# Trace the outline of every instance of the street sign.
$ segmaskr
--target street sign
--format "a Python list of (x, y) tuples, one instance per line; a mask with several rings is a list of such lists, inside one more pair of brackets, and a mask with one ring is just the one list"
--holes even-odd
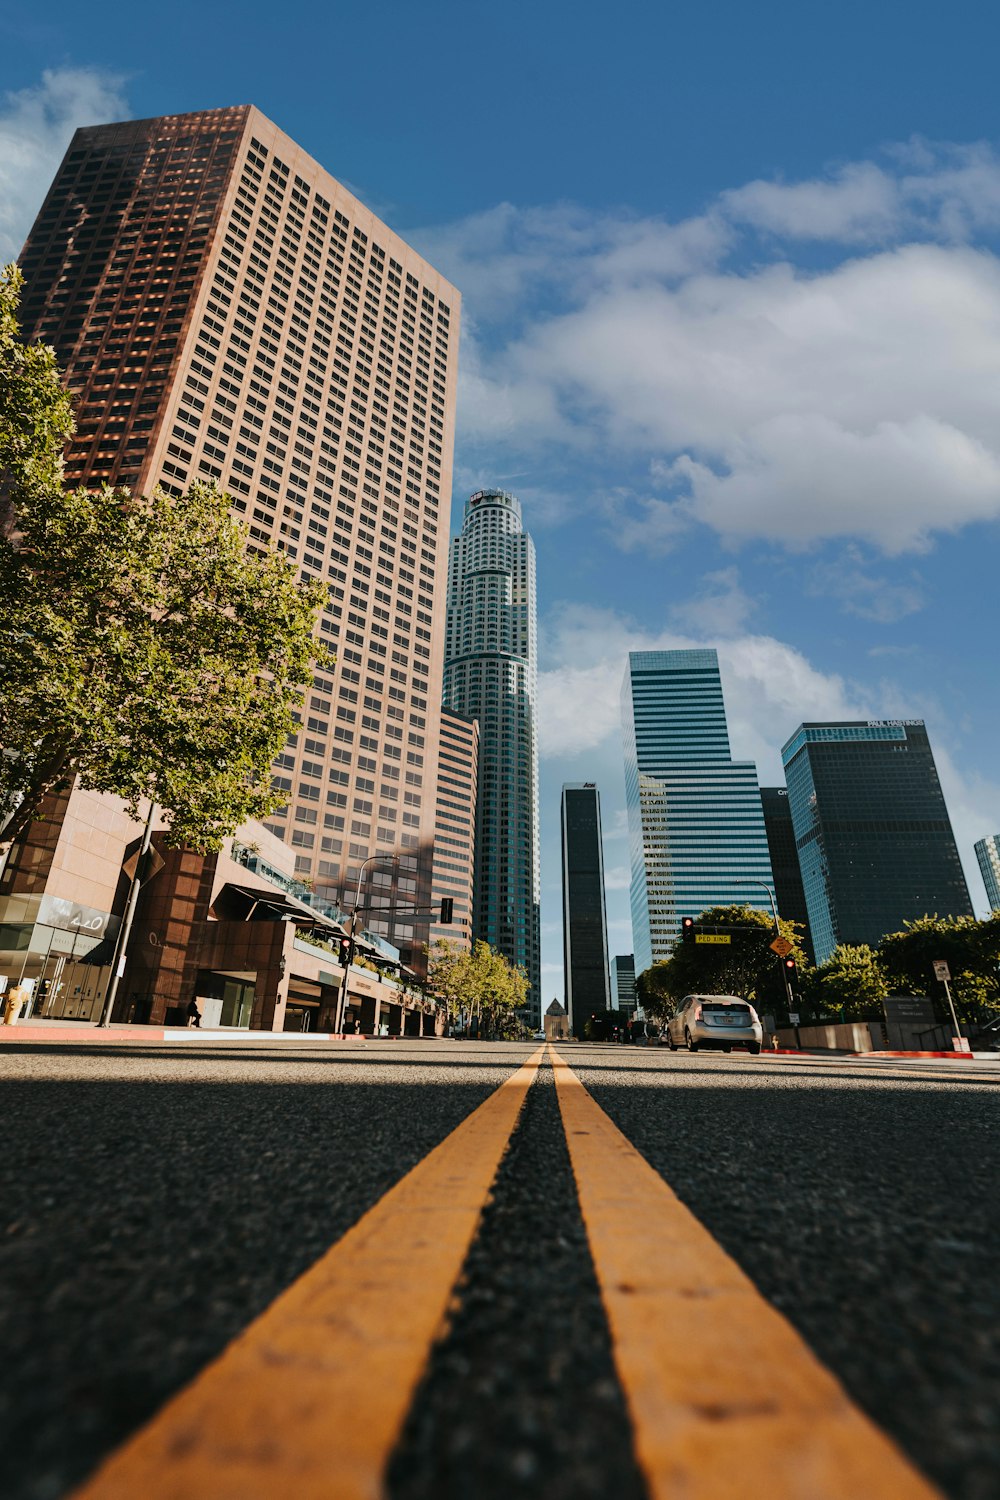
[(800, 1013), (789, 1011), (789, 1024), (793, 1026), (798, 1026), (800, 1023)]
[(971, 1052), (971, 1044), (968, 1038), (959, 1036), (954, 1036), (951, 1038), (953, 1050), (957, 1052)]
[(770, 947), (779, 957), (783, 957), (793, 951), (793, 943), (783, 936), (779, 935), (770, 943)]
[(941, 960), (934, 960), (933, 965), (935, 976), (939, 981), (946, 982), (950, 980), (950, 970), (947, 961)]
[(695, 933), (695, 944), (731, 944), (731, 936), (728, 934), (707, 934)]

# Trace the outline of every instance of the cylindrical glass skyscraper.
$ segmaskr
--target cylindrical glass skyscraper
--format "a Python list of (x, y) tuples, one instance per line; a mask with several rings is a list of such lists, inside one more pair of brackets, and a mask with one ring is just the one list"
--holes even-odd
[(541, 1018), (539, 910), (540, 900), (536, 707), (537, 659), (537, 614), (534, 542), (524, 530), (519, 500), (504, 491), (491, 489), (475, 492), (466, 503), (462, 532), (452, 540), (449, 559), (443, 699), (446, 707), (480, 722), (473, 937), (487, 941), (526, 970), (530, 984), (528, 1021), (537, 1027)]

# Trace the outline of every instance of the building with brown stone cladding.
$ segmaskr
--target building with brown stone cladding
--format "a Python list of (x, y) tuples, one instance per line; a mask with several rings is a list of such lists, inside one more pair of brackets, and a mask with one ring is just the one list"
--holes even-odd
[(452, 286), (254, 107), (244, 106), (77, 130), (22, 252), (24, 335), (53, 345), (76, 399), (77, 432), (67, 452), (67, 481), (91, 486), (107, 481), (147, 491), (158, 483), (174, 494), (198, 478), (226, 488), (254, 546), (277, 545), (306, 576), (327, 580), (331, 597), (321, 622), (322, 639), (337, 650), (336, 666), (314, 678), (300, 723), (274, 770), (291, 802), (268, 828), (294, 851), (294, 873), (331, 902), (351, 903), (362, 862), (376, 855), (362, 899), (382, 909), (372, 923), (415, 966), (421, 965), (430, 921), (411, 912), (431, 908), (443, 636), (460, 298)]
[[(203, 1026), (330, 1033), (337, 1024), (345, 972), (337, 958), (346, 929), (340, 912), (317, 900), (294, 876), (292, 850), (259, 824), (248, 824), (212, 855), (168, 848), (162, 827), (154, 824), (151, 868), (142, 885), (113, 1020), (184, 1026), (190, 1001), (196, 1000)], [(50, 799), (0, 870), (0, 971), (10, 987), (26, 985), (30, 1015), (46, 1019), (96, 1020), (100, 1015), (114, 966), (116, 940), (143, 831), (117, 798), (76, 788)], [(360, 964), (349, 971), (346, 1026), (355, 1032), (421, 1035), (443, 1029), (444, 1013), (397, 979), (394, 949), (369, 932), (356, 941)]]

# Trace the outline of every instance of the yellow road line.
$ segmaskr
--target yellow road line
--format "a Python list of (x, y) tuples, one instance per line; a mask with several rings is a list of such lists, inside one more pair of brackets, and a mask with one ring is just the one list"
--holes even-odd
[(387, 1194), (218, 1358), (76, 1492), (77, 1500), (332, 1500), (373, 1500), (382, 1493), (382, 1476), (434, 1340), (442, 1328), (449, 1301), (501, 1159), (545, 1050), (541, 1048)]
[(653, 1500), (742, 1500), (750, 1494), (773, 1500), (928, 1500), (939, 1495), (880, 1430), (853, 1405), (837, 1381), (612, 1122), (557, 1053), (551, 1050), (561, 1112), (585, 1225), (611, 1331), (617, 1368), (630, 1408), (638, 1457)]

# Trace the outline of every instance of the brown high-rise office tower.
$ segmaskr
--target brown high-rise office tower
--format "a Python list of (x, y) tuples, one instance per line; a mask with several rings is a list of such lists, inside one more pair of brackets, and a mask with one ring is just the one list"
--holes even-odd
[(352, 904), (361, 862), (384, 855), (368, 873), (373, 905), (389, 907), (371, 924), (418, 964), (430, 922), (406, 909), (429, 904), (431, 892), (459, 310), (457, 291), (256, 109), (243, 106), (78, 130), (71, 143), (22, 253), (24, 335), (53, 345), (76, 397), (77, 432), (67, 452), (67, 481), (92, 486), (106, 480), (147, 491), (158, 482), (174, 494), (196, 479), (213, 480), (229, 492), (255, 543), (278, 545), (306, 575), (331, 584), (321, 638), (337, 649), (336, 666), (313, 680), (299, 730), (274, 770), (292, 800), (268, 825), (296, 849), (296, 871), (329, 898)]

